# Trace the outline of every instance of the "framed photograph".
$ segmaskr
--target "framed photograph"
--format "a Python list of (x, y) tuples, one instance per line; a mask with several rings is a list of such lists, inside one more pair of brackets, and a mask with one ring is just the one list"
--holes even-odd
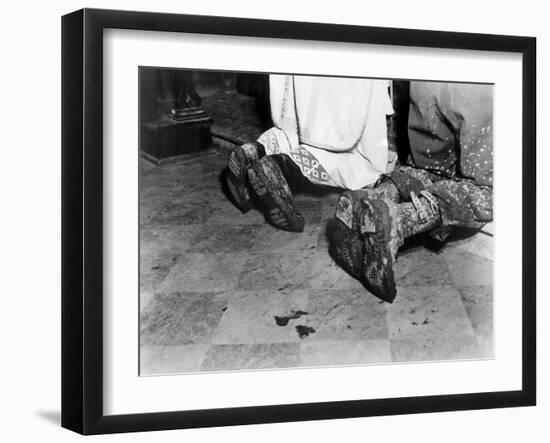
[(536, 38), (217, 17), (84, 9), (62, 17), (62, 426), (83, 434), (93, 434), (524, 406), (536, 405), (536, 136)]

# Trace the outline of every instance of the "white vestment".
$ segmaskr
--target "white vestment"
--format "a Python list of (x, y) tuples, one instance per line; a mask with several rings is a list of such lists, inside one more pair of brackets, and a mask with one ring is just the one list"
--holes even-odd
[(388, 91), (388, 80), (276, 75), (270, 75), (270, 95), (272, 119), (275, 127), (262, 134), (257, 140), (265, 146), (267, 154), (288, 154), (300, 168), (304, 176), (314, 183), (356, 190), (373, 183), (385, 172), (388, 162), (388, 149), (386, 116), (393, 113)]

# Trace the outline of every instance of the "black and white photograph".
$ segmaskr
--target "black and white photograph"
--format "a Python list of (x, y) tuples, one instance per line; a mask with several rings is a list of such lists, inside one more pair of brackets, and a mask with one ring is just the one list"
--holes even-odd
[(154, 66), (139, 66), (139, 234), (139, 375), (146, 376), (193, 373), (431, 362), (493, 359), (494, 355), (493, 312), (493, 110), (494, 84), (398, 79), (319, 76), (300, 74), (197, 70)]
[(2, 442), (92, 442), (321, 443), (348, 440), (416, 443), (545, 442), (549, 433), (550, 385), (543, 378), (550, 368), (550, 322), (545, 321), (550, 265), (550, 156), (543, 142), (550, 117), (550, 27), (541, 2), (498, 3), (469, 0), (448, 4), (435, 0), (376, 2), (223, 1), (187, 2), (132, 0), (6, 2), (2, 31), (2, 214), (3, 288)]

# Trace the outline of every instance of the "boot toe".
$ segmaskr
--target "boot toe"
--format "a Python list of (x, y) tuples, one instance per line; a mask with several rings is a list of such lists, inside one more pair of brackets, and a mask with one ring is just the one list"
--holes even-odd
[(334, 220), (327, 228), (327, 235), (329, 242), (329, 251), (336, 263), (352, 276), (357, 279), (361, 279), (361, 275), (364, 257), (363, 242), (358, 232), (350, 229), (338, 220)]
[(364, 244), (365, 250), (363, 270), (363, 281), (369, 290), (375, 295), (385, 301), (392, 302), (395, 298), (397, 293), (394, 272), (394, 268), (398, 246), (398, 240), (392, 237), (392, 231), (395, 229), (390, 202), (374, 199), (365, 201), (368, 216), (369, 232), (364, 235)]

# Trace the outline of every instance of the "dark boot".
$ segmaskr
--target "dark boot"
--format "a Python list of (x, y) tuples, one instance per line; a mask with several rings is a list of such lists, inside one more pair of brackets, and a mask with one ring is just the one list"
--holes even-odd
[(280, 229), (293, 232), (303, 232), (305, 222), (303, 216), (293, 207), (293, 199), (291, 190), (277, 159), (272, 156), (266, 156), (252, 164), (248, 171), (248, 175), (251, 187), (258, 198), (264, 215), (269, 223)]
[(356, 278), (361, 279), (364, 259), (364, 246), (360, 228), (363, 208), (362, 200), (366, 199), (368, 200), (378, 198), (396, 202), (399, 202), (399, 192), (391, 180), (384, 180), (375, 187), (354, 191), (345, 191), (340, 197), (338, 201), (335, 215), (336, 221), (331, 224), (328, 234), (330, 246), (330, 253), (337, 263), (349, 273)]
[(359, 231), (359, 219), (362, 208), (361, 201), (364, 199), (372, 199), (377, 198), (392, 201), (396, 203), (399, 202), (399, 192), (397, 188), (391, 180), (385, 179), (373, 187), (363, 189), (354, 191), (345, 191), (339, 198), (334, 216), (350, 229)]
[(362, 281), (362, 273), (364, 257), (364, 243), (358, 229), (354, 230), (350, 229), (339, 220), (334, 218), (327, 226), (327, 236), (329, 240), (329, 252), (336, 263), (352, 276), (357, 279)]
[(247, 172), (252, 162), (256, 161), (265, 156), (265, 149), (263, 145), (257, 142), (251, 142), (233, 149), (229, 156), (227, 173), (226, 177), (227, 187), (232, 197), (235, 204), (242, 212), (246, 212), (251, 209), (252, 205), (248, 183), (248, 179)]
[(423, 199), (411, 193), (412, 203), (405, 203), (397, 204), (391, 201), (376, 199), (362, 201), (363, 207), (360, 224), (360, 230), (364, 237), (364, 258), (362, 278), (367, 287), (377, 296), (383, 300), (393, 302), (397, 294), (394, 269), (398, 250), (403, 244), (405, 239), (414, 235), (434, 229), (440, 225), (440, 217), (437, 202), (433, 196), (423, 191)]

